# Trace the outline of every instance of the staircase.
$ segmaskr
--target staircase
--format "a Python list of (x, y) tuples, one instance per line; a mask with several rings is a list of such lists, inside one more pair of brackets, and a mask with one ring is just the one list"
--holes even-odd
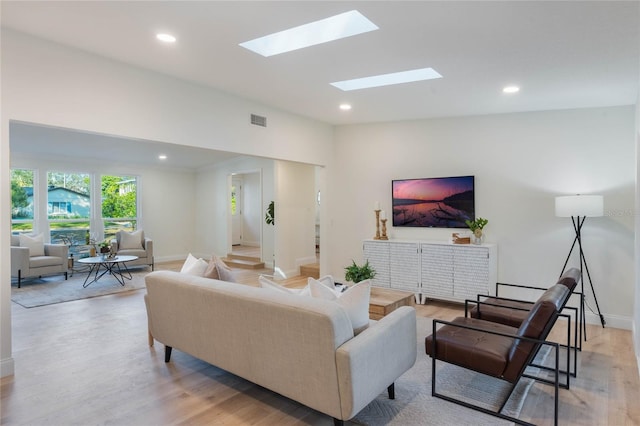
[(318, 279), (319, 277), (319, 272), (320, 268), (318, 263), (314, 263), (310, 264), (302, 265), (300, 267), (300, 275), (314, 278)]
[(231, 253), (228, 253), (226, 257), (222, 259), (229, 267), (233, 268), (237, 268), (253, 270), (258, 269), (265, 269), (265, 264), (258, 257), (239, 255)]

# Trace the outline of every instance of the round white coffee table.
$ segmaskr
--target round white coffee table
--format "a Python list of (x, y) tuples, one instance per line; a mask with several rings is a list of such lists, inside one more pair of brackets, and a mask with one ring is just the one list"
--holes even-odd
[[(89, 266), (90, 268), (89, 272), (83, 284), (83, 289), (96, 282), (107, 273), (111, 274), (123, 287), (125, 284), (124, 279), (132, 280), (132, 276), (125, 263), (138, 259), (138, 256), (124, 255), (118, 255), (112, 258), (99, 256), (78, 259), (78, 262)], [(93, 272), (94, 276), (90, 282), (89, 280)], [(101, 268), (104, 270), (100, 273)]]

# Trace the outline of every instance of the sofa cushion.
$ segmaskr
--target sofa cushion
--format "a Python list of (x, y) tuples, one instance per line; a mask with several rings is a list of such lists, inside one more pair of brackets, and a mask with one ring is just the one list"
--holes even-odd
[(364, 280), (352, 286), (346, 291), (342, 293), (338, 293), (316, 280), (309, 280), (309, 288), (312, 297), (334, 301), (344, 308), (350, 319), (354, 330), (354, 334), (358, 334), (369, 326), (369, 308), (371, 284), (371, 280)]
[(23, 234), (19, 234), (19, 242), (21, 247), (26, 247), (29, 249), (29, 253), (30, 257), (39, 256), (45, 256), (44, 246), (43, 235), (39, 234), (35, 236), (31, 236)]
[(117, 232), (118, 250), (133, 249), (143, 249), (144, 231), (142, 230), (132, 232), (122, 231)]
[(190, 252), (180, 272), (191, 275), (202, 277), (208, 265), (207, 262), (200, 258), (195, 258)]
[(275, 282), (270, 280), (263, 276), (259, 276), (259, 282), (262, 287), (268, 289), (285, 293), (292, 294), (300, 296), (310, 296), (309, 285), (301, 289), (288, 288)]
[(35, 256), (30, 258), (29, 263), (29, 268), (38, 268), (43, 267), (63, 265), (63, 263), (67, 261), (66, 259), (60, 257), (50, 256)]

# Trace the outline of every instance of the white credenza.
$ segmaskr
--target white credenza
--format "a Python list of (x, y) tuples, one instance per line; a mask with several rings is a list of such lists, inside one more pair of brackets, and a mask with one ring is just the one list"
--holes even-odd
[(466, 299), (475, 299), (477, 294), (494, 295), (497, 278), (497, 248), (496, 244), (466, 245), (457, 245), (445, 242), (397, 240), (364, 240), (363, 245), (364, 257), (376, 271), (376, 276), (373, 280), (373, 285), (416, 293), (416, 299), (423, 303), (428, 298), (462, 302)]

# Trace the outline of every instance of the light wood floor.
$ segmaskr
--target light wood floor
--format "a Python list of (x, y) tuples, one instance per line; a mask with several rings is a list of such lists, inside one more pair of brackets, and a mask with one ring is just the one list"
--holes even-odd
[[(171, 364), (164, 364), (162, 344), (151, 348), (147, 346), (146, 317), (143, 299), (144, 289), (131, 292), (29, 309), (12, 303), (13, 354), (16, 364), (16, 375), (1, 379), (0, 395), (1, 425), (87, 425), (92, 424), (135, 425), (204, 424), (229, 425), (253, 424), (258, 425), (332, 425), (332, 420), (324, 415), (231, 375), (185, 354), (174, 351)], [(640, 425), (640, 382), (629, 331), (588, 325), (589, 341), (585, 344), (580, 359), (579, 375), (569, 391), (561, 390), (560, 425)], [(551, 387), (536, 383), (526, 401), (521, 418), (539, 424), (551, 424), (552, 412)], [(463, 314), (460, 305), (432, 303), (416, 307), (418, 315), (448, 319)], [(241, 282), (255, 285), (257, 274), (271, 271), (238, 271)], [(179, 269), (180, 264), (157, 265), (157, 269)]]

